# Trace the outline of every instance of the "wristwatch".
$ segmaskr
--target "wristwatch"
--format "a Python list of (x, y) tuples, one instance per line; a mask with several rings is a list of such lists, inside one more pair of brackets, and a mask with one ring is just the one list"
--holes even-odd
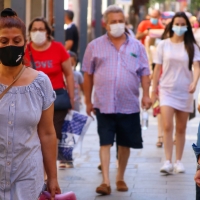
[(197, 161), (197, 171), (200, 170), (200, 165)]

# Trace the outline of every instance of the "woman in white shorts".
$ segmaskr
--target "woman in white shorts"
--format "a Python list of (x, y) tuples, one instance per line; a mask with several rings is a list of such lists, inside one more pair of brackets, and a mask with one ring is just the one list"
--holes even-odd
[[(186, 170), (181, 162), (185, 141), (185, 135), (187, 122), (189, 115), (193, 110), (193, 94), (196, 88), (197, 82), (198, 82), (200, 69), (199, 70), (200, 52), (199, 48), (197, 45), (193, 35), (192, 28), (188, 19), (184, 12), (179, 12), (173, 17), (169, 31), (170, 38), (164, 40), (160, 42), (157, 48), (157, 53), (155, 61), (156, 65), (154, 73), (153, 82), (152, 99), (153, 103), (157, 100), (156, 89), (159, 80), (159, 98), (161, 109), (161, 113), (163, 121), (164, 135), (164, 145), (166, 161), (159, 171), (165, 173), (170, 173), (174, 170), (178, 173), (182, 173)], [(175, 127), (176, 138), (176, 161), (173, 167), (172, 163), (173, 142), (172, 135), (174, 126), (173, 121), (175, 116), (176, 128)], [(161, 69), (161, 65), (163, 70), (160, 80), (159, 79)]]

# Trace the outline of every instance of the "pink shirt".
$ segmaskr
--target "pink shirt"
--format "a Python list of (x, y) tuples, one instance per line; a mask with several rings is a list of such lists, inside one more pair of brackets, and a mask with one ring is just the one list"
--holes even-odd
[(100, 112), (108, 114), (111, 113), (120, 113), (127, 114), (136, 113), (140, 111), (139, 102), (139, 88), (141, 80), (141, 76), (145, 76), (150, 74), (147, 57), (145, 50), (143, 46), (140, 42), (135, 39), (128, 36), (126, 41), (121, 47), (119, 52), (115, 47), (110, 40), (107, 34), (94, 40), (90, 43), (88, 45), (84, 56), (82, 70), (90, 74), (94, 74), (94, 108), (100, 109)]

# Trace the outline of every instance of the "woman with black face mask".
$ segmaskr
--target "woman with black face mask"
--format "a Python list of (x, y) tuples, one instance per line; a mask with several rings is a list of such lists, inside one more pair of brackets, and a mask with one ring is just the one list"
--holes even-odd
[(56, 98), (49, 79), (44, 73), (28, 68), (23, 65), (23, 59), (26, 42), (26, 26), (12, 9), (7, 8), (1, 12), (0, 23), (0, 200), (36, 200), (41, 192), (44, 181), (44, 167), (48, 175), (47, 186), (53, 198), (56, 193), (60, 193), (59, 185), (57, 181), (56, 158), (56, 135), (53, 123), (53, 103)]

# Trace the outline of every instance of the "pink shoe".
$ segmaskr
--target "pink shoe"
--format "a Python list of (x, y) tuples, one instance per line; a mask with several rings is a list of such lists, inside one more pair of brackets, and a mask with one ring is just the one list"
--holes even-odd
[[(53, 200), (76, 200), (76, 197), (74, 193), (72, 192), (66, 192), (68, 193), (60, 194), (55, 195), (55, 199)], [(51, 196), (49, 192), (45, 191), (43, 191), (38, 200), (51, 200)]]

